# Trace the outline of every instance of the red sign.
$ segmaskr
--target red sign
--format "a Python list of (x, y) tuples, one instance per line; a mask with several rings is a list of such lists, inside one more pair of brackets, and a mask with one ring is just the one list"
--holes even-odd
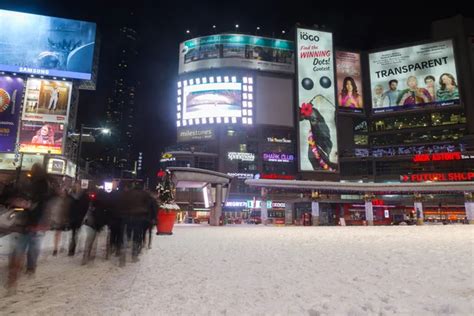
[(446, 152), (444, 153), (423, 154), (418, 154), (413, 157), (413, 162), (420, 162), (439, 161), (447, 161), (460, 160), (463, 158), (461, 152)]
[(384, 205), (384, 200), (378, 199), (373, 199), (372, 202), (373, 205)]
[(262, 179), (273, 179), (290, 180), (294, 180), (295, 178), (295, 176), (291, 175), (285, 175), (275, 174), (271, 173), (273, 174), (261, 174), (260, 177)]
[(469, 181), (474, 180), (474, 172), (454, 172), (452, 173), (426, 173), (407, 175), (401, 175), (399, 179), (403, 182), (414, 182), (437, 181)]

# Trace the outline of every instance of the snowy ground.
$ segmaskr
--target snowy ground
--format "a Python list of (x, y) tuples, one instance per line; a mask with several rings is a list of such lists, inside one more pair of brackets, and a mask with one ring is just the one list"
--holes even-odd
[[(17, 295), (4, 297), (5, 292), (0, 291), (0, 314), (43, 315), (290, 315), (474, 315), (474, 226), (462, 225), (435, 226), (363, 227), (269, 227), (240, 225), (223, 227), (190, 225), (176, 227), (174, 236), (155, 236), (152, 249), (145, 252), (138, 263), (127, 263), (126, 267), (119, 269), (116, 259), (105, 261), (100, 251), (94, 264), (80, 267), (80, 256), (71, 259), (62, 253), (57, 257), (51, 257), (51, 235), (45, 239), (44, 250), (35, 279), (21, 278)], [(6, 262), (4, 240), (0, 248), (0, 262), (3, 275)]]

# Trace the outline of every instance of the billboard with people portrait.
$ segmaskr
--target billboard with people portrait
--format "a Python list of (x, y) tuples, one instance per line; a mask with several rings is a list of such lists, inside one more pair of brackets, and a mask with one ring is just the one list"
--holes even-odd
[(222, 34), (195, 38), (184, 42), (180, 44), (179, 64), (179, 74), (205, 69), (228, 67), (234, 67), (288, 73), (294, 73), (294, 46), (293, 42), (285, 40), (238, 34)]
[(58, 154), (62, 154), (63, 144), (65, 133), (65, 128), (64, 124), (34, 121), (22, 121), (19, 136), (20, 152), (29, 153)]
[(334, 74), (334, 55), (332, 33), (300, 28), (296, 29), (297, 81), (298, 104), (297, 113), (299, 121), (298, 128), (299, 156), (299, 170), (304, 171), (319, 171), (334, 172), (338, 170), (338, 149), (336, 123), (336, 104)]
[(362, 113), (364, 105), (363, 102), (363, 96), (362, 91), (363, 91), (361, 75), (361, 61), (360, 54), (358, 53), (342, 51), (336, 51), (336, 70), (337, 82), (338, 104), (338, 108), (340, 112), (349, 112)]
[(387, 112), (401, 110), (456, 105), (460, 105), (460, 97), (452, 39), (435, 42), (369, 54), (370, 75), (372, 96), (371, 101), (373, 113)]
[(59, 123), (67, 123), (72, 86), (72, 82), (62, 81), (32, 79), (28, 79), (26, 87), (25, 100), (23, 110), (22, 119), (26, 121), (37, 121)]
[(19, 115), (21, 106), (21, 102), (24, 85), (23, 79), (6, 76), (2, 76), (0, 79), (0, 152), (10, 152), (15, 150), (15, 145), (17, 136)]
[(91, 75), (95, 45), (96, 29), (95, 23), (23, 13), (14, 11), (0, 10), (0, 52), (0, 70), (9, 72), (52, 76), (87, 80), (91, 79)]

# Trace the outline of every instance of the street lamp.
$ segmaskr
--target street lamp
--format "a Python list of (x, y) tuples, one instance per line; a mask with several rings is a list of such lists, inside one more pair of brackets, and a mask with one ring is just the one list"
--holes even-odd
[(109, 135), (111, 134), (111, 130), (107, 128), (99, 127), (90, 127), (86, 126), (82, 123), (81, 126), (78, 143), (78, 148), (76, 156), (76, 165), (75, 180), (77, 181), (79, 173), (79, 162), (81, 154), (82, 144), (82, 138), (85, 130), (95, 131), (99, 131), (103, 134), (105, 135)]

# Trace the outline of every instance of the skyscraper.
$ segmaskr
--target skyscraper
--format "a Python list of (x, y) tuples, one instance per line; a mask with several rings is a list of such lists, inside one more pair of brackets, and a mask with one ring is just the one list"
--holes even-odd
[(137, 77), (134, 72), (134, 66), (137, 62), (138, 57), (137, 42), (137, 32), (133, 28), (126, 26), (122, 26), (118, 31), (114, 44), (113, 55), (105, 58), (113, 58), (112, 64), (113, 68), (112, 77), (109, 79), (111, 83), (109, 95), (106, 100), (106, 124), (112, 131), (112, 136), (108, 142), (108, 150), (106, 150), (104, 159), (110, 175), (117, 177), (130, 177), (134, 176), (134, 167), (137, 156), (137, 148), (134, 148), (135, 135), (134, 131), (136, 116), (136, 94), (139, 83)]

